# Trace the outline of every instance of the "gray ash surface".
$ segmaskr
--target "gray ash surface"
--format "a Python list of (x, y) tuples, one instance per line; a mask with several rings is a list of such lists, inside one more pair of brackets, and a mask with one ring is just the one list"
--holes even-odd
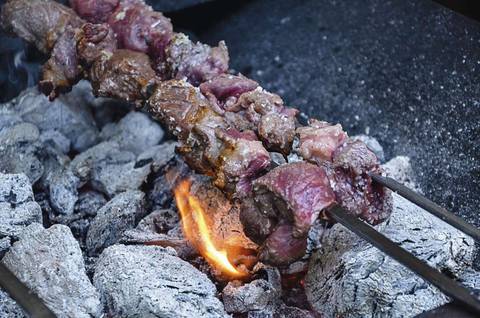
[(310, 116), (341, 123), (350, 135), (368, 134), (378, 139), (384, 148), (387, 160), (397, 155), (410, 156), (420, 186), (428, 197), (466, 218), (470, 222), (480, 225), (477, 207), (480, 197), (480, 123), (480, 87), (477, 80), (480, 67), (480, 24), (429, 1), (378, 0), (358, 1), (284, 1), (262, 0), (248, 3), (233, 14), (198, 35), (201, 40), (212, 44), (224, 38), (229, 48), (232, 68), (260, 82), (265, 88), (281, 95), (289, 105), (297, 107)]

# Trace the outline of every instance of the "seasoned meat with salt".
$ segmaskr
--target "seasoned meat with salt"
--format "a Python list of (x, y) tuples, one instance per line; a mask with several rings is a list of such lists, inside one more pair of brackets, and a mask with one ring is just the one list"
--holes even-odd
[(377, 224), (389, 217), (392, 209), (392, 201), (391, 192), (382, 186), (374, 183), (368, 173), (372, 172), (378, 174), (382, 173), (378, 160), (374, 153), (361, 141), (349, 141), (334, 154), (333, 164), (334, 170), (334, 174), (332, 178), (333, 187), (338, 203), (352, 213), (372, 224)]
[(326, 122), (315, 120), (311, 120), (308, 126), (300, 127), (296, 131), (299, 140), (298, 151), (304, 159), (318, 163), (322, 163), (324, 161), (331, 161), (335, 150), (345, 142), (348, 136), (343, 130), (341, 124), (332, 125)]
[(245, 93), (253, 90), (258, 87), (258, 83), (241, 75), (222, 74), (201, 84), (200, 87), (201, 92), (208, 98), (217, 111), (221, 114), (223, 114), (225, 108), (227, 108), (231, 105), (235, 104), (239, 96)]
[(85, 23), (80, 29), (77, 36), (78, 37), (77, 44), (77, 51), (78, 57), (82, 65), (89, 67), (93, 64), (93, 62), (102, 56), (102, 54), (112, 54), (117, 48), (117, 44), (115, 36), (112, 29), (110, 28), (108, 24), (99, 24)]
[(67, 92), (71, 90), (72, 86), (80, 80), (81, 70), (78, 59), (76, 47), (75, 30), (69, 26), (68, 26), (66, 31), (58, 38), (53, 49), (49, 60), (44, 65), (42, 71), (42, 78), (39, 83), (39, 89), (52, 100), (56, 98), (61, 93)]
[(14, 33), (29, 42), (34, 44), (38, 49), (44, 53), (49, 53), (53, 48), (58, 39), (63, 33), (68, 26), (75, 28), (81, 26), (84, 21), (71, 9), (61, 4), (54, 1), (44, 0), (8, 0), (2, 7), (0, 22), (4, 30), (8, 32)]
[(71, 8), (76, 11), (79, 16), (88, 21), (92, 23), (99, 23), (106, 22), (108, 18), (114, 11), (120, 3), (120, 0), (69, 0)]
[(159, 12), (153, 11), (153, 9), (142, 1), (121, 1), (118, 7), (110, 16), (107, 23), (112, 27), (117, 37), (119, 47), (149, 54), (154, 60), (160, 58), (163, 62), (165, 48), (173, 35), (173, 28), (169, 19)]
[(323, 168), (307, 162), (297, 162), (279, 166), (253, 182), (257, 202), (263, 213), (272, 214), (268, 211), (274, 208), (279, 218), (283, 217), (291, 221), (294, 225), (293, 237), (305, 237), (310, 227), (317, 218), (320, 212), (335, 202), (335, 195), (331, 188), (329, 180), (326, 173)]
[(185, 78), (192, 84), (197, 86), (201, 83), (213, 78), (216, 76), (227, 72), (229, 59), (227, 47), (222, 40), (217, 47), (211, 47), (204, 44), (192, 42), (185, 34), (177, 33), (173, 37), (166, 49), (166, 61), (158, 65), (158, 71), (163, 74), (167, 78), (181, 79)]
[(265, 263), (277, 266), (287, 265), (300, 258), (305, 255), (307, 244), (307, 237), (294, 237), (295, 230), (293, 225), (287, 224), (282, 224), (277, 226), (261, 247), (259, 253), (259, 259)]
[(107, 52), (97, 59), (90, 70), (89, 76), (95, 96), (99, 96), (115, 98), (130, 102), (140, 102), (144, 98), (149, 87), (155, 83), (155, 73), (150, 64), (150, 59), (143, 53), (126, 50), (117, 50), (112, 54)]

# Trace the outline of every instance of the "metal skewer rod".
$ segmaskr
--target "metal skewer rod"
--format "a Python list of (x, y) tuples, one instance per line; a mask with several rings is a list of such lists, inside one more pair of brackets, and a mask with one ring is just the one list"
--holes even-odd
[(0, 263), (0, 284), (1, 288), (5, 290), (25, 311), (29, 317), (34, 318), (54, 318), (56, 317), (50, 309), (43, 303), (41, 299), (24, 285), (4, 264)]
[(342, 207), (336, 205), (328, 209), (331, 217), (351, 231), (403, 265), (428, 282), (440, 289), (446, 295), (463, 304), (476, 313), (480, 315), (480, 300), (475, 297), (467, 288), (443, 274), (401, 247), (397, 244), (378, 232), (372, 227), (350, 214)]
[(382, 176), (375, 174), (370, 174), (370, 175), (374, 181), (388, 188), (439, 218), (457, 229), (470, 236), (477, 241), (480, 242), (480, 229), (468, 223), (464, 220), (428, 199), (421, 195), (415, 192), (391, 178)]

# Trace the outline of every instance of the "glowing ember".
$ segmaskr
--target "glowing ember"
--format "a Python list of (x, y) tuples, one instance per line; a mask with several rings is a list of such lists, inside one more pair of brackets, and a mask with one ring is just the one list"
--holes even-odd
[(211, 266), (220, 271), (227, 276), (234, 278), (241, 278), (248, 275), (244, 272), (240, 271), (232, 264), (228, 258), (227, 251), (223, 250), (219, 250), (212, 239), (207, 221), (204, 214), (204, 211), (198, 199), (194, 196), (190, 194), (191, 181), (185, 180), (179, 184), (175, 190), (175, 195), (176, 203), (181, 215), (183, 230), (186, 237), (197, 249), (202, 256), (208, 261)]

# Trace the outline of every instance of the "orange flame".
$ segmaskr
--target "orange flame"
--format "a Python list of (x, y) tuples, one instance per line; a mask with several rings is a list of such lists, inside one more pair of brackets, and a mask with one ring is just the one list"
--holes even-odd
[(204, 211), (198, 199), (190, 194), (190, 190), (191, 182), (188, 180), (184, 180), (174, 189), (176, 203), (181, 215), (183, 231), (187, 239), (192, 242), (203, 257), (208, 261), (210, 265), (219, 270), (226, 275), (235, 278), (241, 278), (246, 276), (246, 273), (242, 272), (235, 268), (233, 264), (229, 260), (226, 250), (219, 250), (215, 245), (212, 239), (208, 225), (204, 215)]

